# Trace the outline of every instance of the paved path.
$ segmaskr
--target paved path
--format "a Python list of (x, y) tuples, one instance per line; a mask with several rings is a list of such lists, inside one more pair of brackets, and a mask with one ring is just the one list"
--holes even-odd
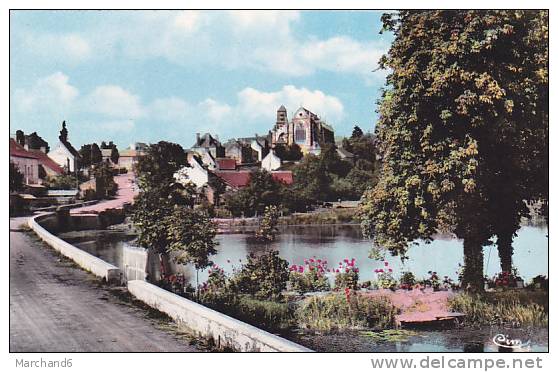
[(10, 352), (157, 352), (198, 351), (185, 340), (173, 333), (172, 329), (164, 330), (159, 327), (156, 319), (149, 318), (146, 310), (123, 301), (107, 287), (101, 286), (94, 276), (78, 268), (65, 259), (60, 259), (55, 253), (31, 234), (20, 230), (20, 226), (25, 222), (27, 218), (12, 218), (10, 222)]
[(103, 201), (93, 205), (72, 209), (70, 213), (72, 214), (95, 213), (108, 209), (117, 208), (121, 208), (124, 204), (132, 202), (134, 197), (137, 193), (137, 187), (135, 184), (135, 176), (131, 171), (126, 174), (120, 175), (114, 177), (114, 181), (117, 183), (118, 187), (117, 195), (114, 199)]

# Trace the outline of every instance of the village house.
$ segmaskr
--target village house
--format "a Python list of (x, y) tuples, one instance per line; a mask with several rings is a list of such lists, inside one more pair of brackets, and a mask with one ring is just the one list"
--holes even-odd
[(147, 149), (148, 145), (144, 143), (138, 142), (130, 145), (129, 148), (123, 150), (119, 152), (118, 166), (121, 168), (126, 168), (129, 172), (133, 170), (134, 166), (139, 160), (140, 157), (144, 155)]
[(37, 184), (40, 182), (39, 177), (39, 160), (37, 156), (29, 151), (25, 150), (25, 148), (17, 143), (14, 138), (10, 138), (10, 162), (13, 163), (24, 177), (23, 182), (28, 185)]
[(280, 168), (282, 164), (282, 160), (275, 154), (273, 150), (272, 149), (262, 161), (261, 163), (261, 167), (266, 170), (271, 172)]
[(39, 178), (52, 177), (64, 174), (64, 169), (48, 156), (49, 148), (48, 142), (47, 142), (35, 132), (28, 135), (25, 135), (23, 131), (19, 130), (16, 133), (16, 142), (25, 149), (37, 157), (39, 164)]
[(218, 139), (217, 139), (210, 134), (206, 133), (201, 137), (199, 132), (196, 135), (196, 140), (195, 144), (191, 147), (191, 151), (197, 152), (201, 155), (203, 153), (209, 153), (213, 159), (223, 157), (225, 157), (225, 149)]
[(294, 114), (290, 122), (288, 119), (286, 108), (282, 105), (277, 112), (277, 117), (275, 125), (271, 132), (271, 137), (272, 147), (281, 144), (289, 145), (296, 143), (301, 149), (304, 154), (309, 153), (318, 155), (321, 152), (320, 143), (334, 143), (334, 129), (317, 115), (301, 106)]
[(68, 140), (68, 132), (66, 128), (66, 123), (67, 122), (63, 121), (62, 126), (62, 130), (60, 131), (59, 142), (54, 150), (50, 151), (47, 155), (59, 165), (67, 171), (71, 173), (75, 172), (79, 168), (79, 164), (80, 156), (78, 152), (71, 144)]

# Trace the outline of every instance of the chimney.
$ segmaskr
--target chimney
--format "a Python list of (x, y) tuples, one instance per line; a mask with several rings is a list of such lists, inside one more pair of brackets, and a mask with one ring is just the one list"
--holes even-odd
[(196, 133), (196, 145), (199, 145), (200, 143), (200, 133)]

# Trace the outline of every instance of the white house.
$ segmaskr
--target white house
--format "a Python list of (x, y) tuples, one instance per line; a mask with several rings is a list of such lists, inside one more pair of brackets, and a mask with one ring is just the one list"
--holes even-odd
[(275, 155), (274, 151), (270, 151), (266, 157), (262, 160), (261, 165), (262, 168), (265, 169), (270, 172), (276, 170), (281, 167), (281, 159), (276, 155)]
[(183, 184), (190, 182), (194, 184), (198, 189), (208, 184), (209, 178), (209, 174), (207, 170), (201, 165), (195, 157), (190, 157), (189, 162), (190, 166), (181, 168), (174, 174), (174, 178), (179, 182)]
[(50, 151), (47, 155), (59, 165), (63, 168), (70, 172), (75, 172), (78, 168), (78, 163), (80, 156), (77, 150), (68, 142), (67, 138), (68, 132), (66, 128), (65, 120), (62, 124), (62, 130), (60, 131), (59, 142), (54, 150)]

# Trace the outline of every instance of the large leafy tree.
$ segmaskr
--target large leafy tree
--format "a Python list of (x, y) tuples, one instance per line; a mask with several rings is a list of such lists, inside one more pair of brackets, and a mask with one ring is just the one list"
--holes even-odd
[(175, 252), (175, 261), (180, 264), (192, 264), (196, 271), (196, 286), (199, 295), (199, 270), (203, 270), (212, 264), (209, 257), (217, 252), (216, 247), (218, 243), (214, 239), (217, 231), (215, 227), (207, 213), (200, 209), (195, 209), (183, 206), (175, 206), (173, 212), (169, 214), (162, 220), (167, 230), (168, 252)]
[(519, 219), (526, 214), (524, 200), (548, 197), (547, 179), (548, 97), (548, 13), (544, 11), (402, 11), (395, 14), (386, 14), (382, 17), (384, 28), (395, 33), (395, 39), (389, 51), (381, 60), (381, 67), (391, 70), (379, 107), (380, 116), (377, 128), (382, 166), (380, 180), (374, 189), (366, 193), (361, 210), (362, 222), (365, 232), (374, 237), (375, 243), (395, 254), (404, 255), (410, 244), (417, 239), (430, 240), (440, 229), (452, 232), (464, 241), (464, 270), (463, 285), (479, 291), (483, 283), (483, 262), (482, 247), (495, 233), (503, 244), (517, 230)]
[[(195, 196), (195, 191), (191, 185), (183, 185), (175, 181), (173, 176), (180, 168), (186, 164), (186, 155), (181, 146), (177, 144), (162, 141), (148, 147), (145, 156), (141, 157), (135, 167), (140, 192), (134, 201), (131, 218), (138, 231), (138, 243), (158, 254), (161, 261), (163, 279), (168, 272), (169, 253), (172, 245), (176, 250), (176, 243), (168, 233), (171, 227), (169, 217), (173, 215), (177, 206), (192, 208)], [(175, 219), (174, 223), (182, 222)]]

